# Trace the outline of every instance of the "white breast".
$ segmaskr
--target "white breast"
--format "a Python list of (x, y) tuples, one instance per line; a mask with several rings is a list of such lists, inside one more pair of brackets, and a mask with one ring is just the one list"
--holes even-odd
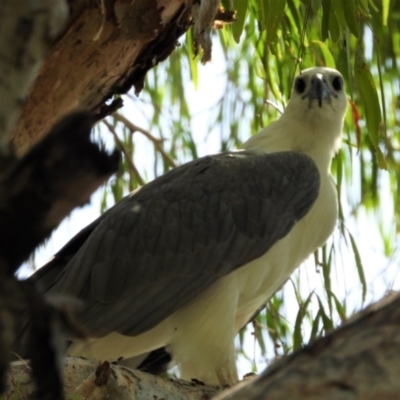
[(277, 242), (265, 255), (233, 273), (232, 279), (236, 279), (240, 288), (240, 294), (237, 312), (237, 323), (236, 328), (240, 329), (263, 304), (273, 295), (300, 264), (319, 247), (325, 243), (333, 231), (337, 217), (337, 206), (336, 191), (332, 180), (328, 176), (321, 181), (320, 195), (308, 214), (294, 226), (287, 236)]

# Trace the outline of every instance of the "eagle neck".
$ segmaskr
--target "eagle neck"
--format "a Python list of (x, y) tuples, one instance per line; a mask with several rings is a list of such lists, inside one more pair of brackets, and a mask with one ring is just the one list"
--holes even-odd
[(281, 118), (271, 124), (253, 136), (241, 146), (245, 149), (250, 149), (267, 152), (268, 153), (284, 151), (291, 151), (303, 153), (311, 157), (316, 164), (322, 176), (329, 173), (333, 157), (340, 147), (343, 121), (326, 121), (305, 119), (301, 119), (294, 124), (292, 118), (287, 118), (284, 114)]

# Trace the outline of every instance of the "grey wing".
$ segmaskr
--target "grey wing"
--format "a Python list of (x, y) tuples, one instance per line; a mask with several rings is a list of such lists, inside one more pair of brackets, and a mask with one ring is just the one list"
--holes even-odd
[[(310, 158), (298, 153), (288, 152), (265, 154), (243, 151), (202, 158), (184, 165), (155, 180), (119, 203), (102, 216), (83, 236), (83, 243), (65, 267), (47, 279), (45, 270), (36, 280), (45, 282), (45, 290), (50, 293), (68, 293), (83, 299), (86, 305), (80, 316), (82, 322), (95, 336), (117, 331), (126, 335), (137, 335), (153, 327), (189, 301), (218, 279), (263, 254), (278, 240), (286, 235), (297, 221), (307, 213), (318, 196), (319, 186), (318, 170)], [(73, 250), (78, 246), (71, 244)]]

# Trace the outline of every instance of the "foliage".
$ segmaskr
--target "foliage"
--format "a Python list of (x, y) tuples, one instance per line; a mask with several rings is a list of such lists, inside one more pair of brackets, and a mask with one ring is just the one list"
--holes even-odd
[[(283, 354), (330, 330), (366, 301), (368, 292), (365, 268), (357, 239), (349, 225), (356, 226), (359, 214), (372, 221), (381, 238), (385, 255), (390, 256), (395, 252), (396, 236), (400, 226), (399, 181), (400, 98), (399, 87), (400, 35), (400, 0), (225, 0), (221, 3), (227, 8), (237, 10), (237, 22), (218, 31), (213, 38), (213, 55), (222, 88), (206, 86), (205, 68), (193, 57), (193, 35), (189, 31), (181, 45), (166, 62), (149, 72), (144, 90), (137, 99), (130, 95), (125, 100), (124, 117), (117, 115), (107, 121), (107, 128), (118, 136), (117, 144), (124, 152), (124, 163), (118, 178), (111, 183), (111, 194), (106, 190), (102, 203), (103, 210), (141, 184), (179, 164), (207, 153), (240, 147), (242, 141), (276, 118), (288, 99), (294, 75), (301, 69), (317, 65), (323, 65), (339, 69), (345, 77), (350, 104), (344, 131), (344, 146), (333, 162), (332, 170), (338, 189), (340, 204), (340, 218), (337, 231), (331, 241), (315, 254), (315, 277), (323, 284), (306, 292), (304, 281), (308, 279), (303, 269), (295, 273), (285, 291), (277, 293), (247, 331), (252, 331), (262, 353)], [(349, 304), (348, 293), (340, 287), (342, 281), (336, 276), (339, 263), (344, 274), (358, 279), (360, 289)], [(209, 109), (200, 110), (195, 104), (201, 100), (196, 96), (205, 84), (208, 92), (202, 95)], [(247, 333), (242, 332), (238, 341), (241, 354), (249, 354), (243, 347)]]

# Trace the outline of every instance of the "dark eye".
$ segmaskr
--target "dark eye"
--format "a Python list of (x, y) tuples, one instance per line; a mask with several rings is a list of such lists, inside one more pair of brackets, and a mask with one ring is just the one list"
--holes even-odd
[(337, 91), (340, 91), (343, 87), (343, 81), (341, 77), (337, 76), (332, 80), (332, 84), (333, 88)]
[(299, 77), (299, 78), (296, 79), (295, 84), (295, 89), (299, 94), (303, 93), (306, 87), (306, 83), (305, 83), (304, 79)]

